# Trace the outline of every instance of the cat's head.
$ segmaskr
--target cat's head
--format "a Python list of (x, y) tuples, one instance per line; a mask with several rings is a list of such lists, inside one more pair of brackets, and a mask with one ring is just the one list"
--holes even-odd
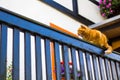
[(77, 34), (80, 36), (82, 36), (85, 32), (89, 30), (90, 29), (86, 26), (82, 25), (78, 28)]

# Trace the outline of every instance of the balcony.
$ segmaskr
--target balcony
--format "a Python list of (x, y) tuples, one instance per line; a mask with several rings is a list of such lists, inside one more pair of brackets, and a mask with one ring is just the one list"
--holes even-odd
[[(13, 47), (11, 48), (12, 50), (12, 75), (12, 80), (19, 80), (21, 79), (20, 75), (24, 75), (24, 80), (32, 80), (32, 76), (36, 78), (33, 80), (60, 80), (64, 79), (65, 80), (69, 80), (71, 79), (70, 68), (69, 62), (71, 61), (73, 77), (71, 78), (74, 80), (78, 80), (78, 78), (82, 80), (120, 80), (120, 54), (117, 54), (119, 53), (113, 51), (113, 53), (109, 55), (104, 54), (104, 49), (101, 48), (70, 35), (64, 33), (45, 25), (22, 16), (14, 13), (10, 11), (0, 8), (0, 59), (0, 80), (6, 80), (7, 71), (6, 66), (7, 68), (7, 62), (6, 62), (8, 51), (7, 53), (8, 47), (7, 49), (9, 37), (8, 39), (8, 33), (9, 35), (8, 29), (12, 30), (12, 39), (12, 43)], [(35, 76), (33, 76), (32, 65), (32, 53), (31, 48), (33, 45), (35, 49), (35, 62), (35, 66), (34, 70)], [(20, 45), (23, 43), (24, 62), (22, 63), (20, 64), (21, 57), (23, 57), (23, 56), (20, 56)], [(61, 59), (62, 57), (63, 66), (65, 69), (64, 78), (62, 77), (61, 70)], [(20, 74), (22, 70), (20, 70), (20, 65), (22, 64), (24, 63), (24, 73)], [(23, 38), (24, 38), (23, 42), (21, 40), (20, 41), (21, 37), (20, 35), (21, 33), (25, 36), (21, 38)], [(44, 54), (45, 56), (44, 63), (43, 62), (42, 55)], [(80, 71), (80, 77), (77, 76), (77, 71)], [(32, 43), (31, 40), (31, 36), (34, 37), (34, 41)], [(44, 70), (47, 72), (43, 73), (43, 71)], [(41, 66), (44, 64), (45, 66)]]

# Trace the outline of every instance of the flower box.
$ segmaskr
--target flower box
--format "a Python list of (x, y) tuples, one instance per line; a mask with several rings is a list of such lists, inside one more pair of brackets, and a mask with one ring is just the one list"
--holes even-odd
[(110, 18), (120, 14), (120, 0), (100, 0), (99, 3), (100, 12), (102, 16), (106, 18)]

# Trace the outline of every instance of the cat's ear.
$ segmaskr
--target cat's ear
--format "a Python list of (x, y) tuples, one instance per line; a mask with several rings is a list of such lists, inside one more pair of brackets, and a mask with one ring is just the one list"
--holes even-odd
[(87, 29), (89, 27), (82, 25), (81, 26), (82, 29)]

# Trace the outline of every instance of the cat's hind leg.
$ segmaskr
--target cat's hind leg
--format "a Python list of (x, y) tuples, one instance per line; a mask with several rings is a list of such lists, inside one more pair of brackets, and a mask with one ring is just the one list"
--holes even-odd
[(111, 46), (107, 44), (104, 46), (108, 49), (106, 51), (105, 49), (105, 54), (111, 54), (113, 50)]

